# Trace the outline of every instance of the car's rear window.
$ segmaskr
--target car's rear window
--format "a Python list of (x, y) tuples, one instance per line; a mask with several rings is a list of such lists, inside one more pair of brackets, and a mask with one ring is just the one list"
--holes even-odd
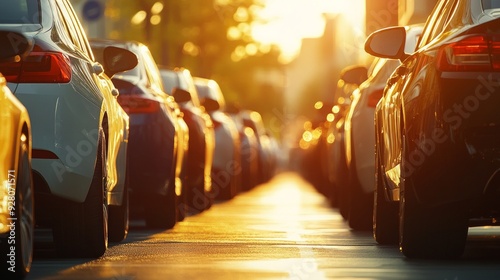
[(0, 0), (0, 24), (37, 24), (41, 23), (41, 18), (40, 5), (39, 0)]
[(483, 10), (495, 9), (500, 8), (500, 0), (482, 0)]

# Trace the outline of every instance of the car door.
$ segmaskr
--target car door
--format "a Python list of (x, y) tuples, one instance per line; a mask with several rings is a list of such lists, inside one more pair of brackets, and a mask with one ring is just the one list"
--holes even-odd
[(75, 51), (80, 59), (81, 65), (80, 73), (85, 77), (92, 79), (88, 84), (92, 85), (89, 91), (96, 95), (98, 100), (101, 100), (101, 104), (96, 104), (101, 107), (101, 112), (100, 121), (102, 126), (104, 121), (102, 116), (106, 115), (107, 119), (106, 123), (107, 127), (107, 156), (108, 160), (107, 169), (107, 177), (108, 189), (112, 191), (119, 181), (123, 187), (125, 172), (126, 158), (125, 147), (121, 147), (122, 143), (125, 143), (126, 131), (126, 114), (123, 112), (116, 99), (118, 92), (114, 87), (110, 79), (104, 73), (104, 69), (101, 64), (95, 62), (93, 54), (84, 31), (71, 5), (65, 0), (57, 2), (60, 13), (62, 14), (71, 40), (75, 46)]
[[(442, 31), (456, 5), (456, 0), (449, 1), (443, 0), (436, 7), (428, 21), (424, 29), (416, 52), (408, 57), (394, 72), (389, 79), (387, 85), (382, 102), (382, 108), (381, 113), (383, 132), (384, 155), (383, 159), (386, 174), (390, 177), (395, 184), (399, 184), (399, 178), (406, 172), (411, 172), (407, 165), (403, 171), (401, 165), (404, 134), (411, 123), (411, 119), (419, 112), (407, 111), (408, 104), (415, 101), (421, 97), (421, 91), (424, 87), (425, 73), (426, 69), (433, 66), (428, 63), (430, 61), (422, 50), (438, 36)], [(420, 159), (413, 159), (416, 165)], [(391, 187), (399, 187), (395, 185)]]

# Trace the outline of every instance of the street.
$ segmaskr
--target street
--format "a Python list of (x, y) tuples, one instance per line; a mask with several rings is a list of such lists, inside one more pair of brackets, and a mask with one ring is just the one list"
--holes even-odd
[(331, 208), (325, 199), (295, 173), (279, 173), (269, 182), (226, 202), (218, 202), (210, 209), (200, 214), (188, 217), (169, 231), (157, 231), (146, 229), (142, 221), (133, 219), (128, 237), (123, 242), (116, 244), (112, 243), (104, 256), (98, 259), (61, 259), (54, 256), (48, 243), (39, 237), (35, 245), (35, 256), (31, 272), (26, 279), (333, 279), (337, 278), (352, 279), (444, 279), (452, 280), (475, 279), (500, 279), (500, 230), (486, 227), (470, 229), (466, 251), (462, 259), (453, 261), (415, 260), (406, 259), (394, 246), (377, 246), (369, 232), (355, 232), (350, 230), (336, 209)]

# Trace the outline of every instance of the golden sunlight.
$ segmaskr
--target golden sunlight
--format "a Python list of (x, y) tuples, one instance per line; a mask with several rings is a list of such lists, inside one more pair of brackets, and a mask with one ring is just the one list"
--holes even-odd
[(265, 7), (257, 12), (257, 21), (253, 23), (251, 34), (254, 39), (262, 44), (276, 45), (281, 49), (282, 55), (280, 59), (283, 63), (289, 62), (299, 53), (301, 46), (302, 38), (316, 38), (323, 35), (325, 23), (325, 14), (342, 14), (353, 24), (362, 26), (364, 17), (365, 0), (264, 0)]

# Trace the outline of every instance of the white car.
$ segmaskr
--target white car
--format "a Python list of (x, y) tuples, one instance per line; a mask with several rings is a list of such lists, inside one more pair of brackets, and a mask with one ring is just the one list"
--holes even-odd
[(96, 62), (83, 29), (69, 1), (65, 0), (6, 0), (0, 2), (0, 30), (18, 31), (34, 43), (33, 49), (22, 62), (0, 63), (0, 72), (4, 72), (9, 88), (27, 109), (31, 117), (33, 145), (32, 156), (33, 179), (35, 188), (36, 216), (37, 226), (52, 226), (56, 249), (62, 256), (97, 257), (104, 253), (108, 244), (108, 209), (110, 239), (122, 239), (126, 234), (128, 225), (127, 206), (125, 191), (126, 153), (128, 137), (128, 117), (116, 100), (118, 92), (113, 86), (109, 77), (118, 72), (133, 68), (137, 63), (136, 56), (123, 49), (111, 48), (106, 51), (104, 66)]
[[(360, 85), (358, 89), (353, 93), (353, 99), (345, 120), (344, 129), (344, 141), (349, 180), (348, 185), (350, 196), (348, 220), (350, 227), (354, 229), (372, 229), (373, 194), (375, 190), (375, 133), (374, 118), (375, 108), (382, 95), (384, 89), (389, 78), (394, 71), (400, 64), (400, 60), (375, 59), (370, 68), (368, 74), (368, 79)], [(411, 53), (415, 48), (423, 27), (421, 24), (408, 27), (405, 49), (406, 53)]]
[(231, 199), (240, 191), (242, 167), (241, 164), (241, 143), (238, 130), (234, 120), (225, 113), (225, 101), (221, 90), (217, 82), (213, 80), (198, 77), (194, 77), (194, 82), (197, 88), (201, 103), (209, 114), (214, 125), (215, 141), (214, 157), (212, 167), (212, 187), (215, 198), (222, 199)]

